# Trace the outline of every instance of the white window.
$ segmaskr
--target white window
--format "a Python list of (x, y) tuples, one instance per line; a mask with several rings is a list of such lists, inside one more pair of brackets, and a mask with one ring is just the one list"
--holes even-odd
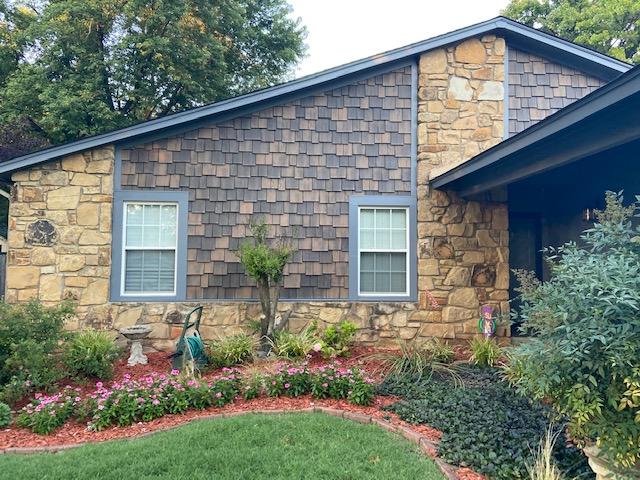
[(157, 295), (176, 295), (176, 278), (178, 203), (126, 202), (124, 204), (122, 272), (121, 295), (138, 295), (142, 294)]
[(408, 208), (374, 208), (360, 207), (359, 211), (358, 260), (359, 294), (364, 296), (371, 295), (394, 295), (401, 296), (408, 295), (409, 283), (408, 247), (409, 243), (408, 230)]

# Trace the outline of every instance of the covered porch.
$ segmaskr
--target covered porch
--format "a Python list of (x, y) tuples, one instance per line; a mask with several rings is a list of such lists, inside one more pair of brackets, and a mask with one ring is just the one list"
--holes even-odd
[[(604, 208), (604, 195), (606, 191), (623, 191), (627, 201), (633, 201), (640, 191), (640, 69), (634, 68), (614, 81), (545, 120), (472, 159), (464, 164), (432, 180), (432, 187), (451, 191), (469, 200), (505, 201), (509, 211), (509, 267), (532, 270), (543, 280), (549, 276), (541, 250), (545, 247), (555, 247), (570, 241), (579, 241), (580, 233), (594, 223), (594, 210)], [(512, 276), (510, 283), (510, 298), (515, 298), (513, 289), (516, 285)], [(517, 326), (513, 327), (512, 334), (518, 335)]]

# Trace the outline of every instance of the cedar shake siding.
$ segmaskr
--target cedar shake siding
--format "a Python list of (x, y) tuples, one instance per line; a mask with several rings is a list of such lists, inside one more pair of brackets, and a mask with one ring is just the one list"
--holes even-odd
[(514, 49), (509, 49), (508, 56), (509, 107), (508, 115), (510, 136), (516, 134), (595, 90), (607, 82), (566, 66), (558, 64), (530, 53)]
[(180, 135), (122, 150), (122, 190), (189, 190), (187, 299), (241, 299), (256, 298), (252, 280), (246, 276), (234, 253), (242, 240), (249, 235), (249, 220), (261, 215), (275, 232), (291, 238), (296, 252), (285, 272), (283, 299), (348, 299), (349, 197), (353, 195), (411, 195), (411, 67), (406, 67), (348, 85), (216, 124), (207, 125)]

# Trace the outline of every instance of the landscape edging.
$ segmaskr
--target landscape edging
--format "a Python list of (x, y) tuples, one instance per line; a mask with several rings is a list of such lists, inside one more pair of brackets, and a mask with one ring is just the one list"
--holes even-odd
[[(437, 456), (438, 444), (408, 427), (394, 424), (388, 421), (366, 414), (321, 406), (296, 409), (261, 409), (223, 413), (205, 415), (190, 419), (181, 424), (163, 427), (131, 437), (131, 439), (141, 438), (172, 430), (190, 423), (248, 414), (284, 414), (293, 412), (300, 413), (307, 413), (316, 412), (334, 416), (364, 424), (374, 424), (390, 432), (399, 434), (410, 442), (418, 445), (422, 453), (431, 458), (448, 480), (460, 480), (455, 471), (455, 467), (445, 462)], [(48, 446), (28, 447), (8, 447), (0, 450), (0, 454), (20, 454), (55, 453), (92, 444), (103, 443), (116, 440), (109, 440), (100, 442), (88, 442)]]

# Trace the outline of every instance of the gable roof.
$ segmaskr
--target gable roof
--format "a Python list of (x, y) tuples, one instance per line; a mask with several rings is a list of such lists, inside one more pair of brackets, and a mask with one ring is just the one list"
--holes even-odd
[(509, 45), (563, 62), (608, 81), (631, 68), (628, 64), (593, 50), (532, 28), (504, 17), (498, 17), (409, 45), (316, 73), (282, 84), (236, 97), (147, 121), (109, 132), (84, 138), (8, 160), (0, 164), (0, 175), (71, 154), (113, 143), (129, 142), (138, 137), (165, 132), (176, 127), (185, 127), (197, 121), (207, 118), (214, 119), (222, 115), (232, 115), (237, 116), (250, 110), (255, 111), (264, 104), (293, 96), (300, 97), (322, 88), (329, 88), (334, 84), (368, 72), (379, 71), (381, 67), (390, 68), (401, 62), (413, 59), (421, 53), (472, 37), (493, 33), (503, 36)]
[(640, 66), (636, 66), (612, 81), (530, 127), (481, 153), (460, 165), (430, 180), (433, 188), (444, 188), (456, 190), (463, 196), (477, 194), (569, 163), (618, 145), (640, 139), (640, 125), (635, 121), (640, 103)]

